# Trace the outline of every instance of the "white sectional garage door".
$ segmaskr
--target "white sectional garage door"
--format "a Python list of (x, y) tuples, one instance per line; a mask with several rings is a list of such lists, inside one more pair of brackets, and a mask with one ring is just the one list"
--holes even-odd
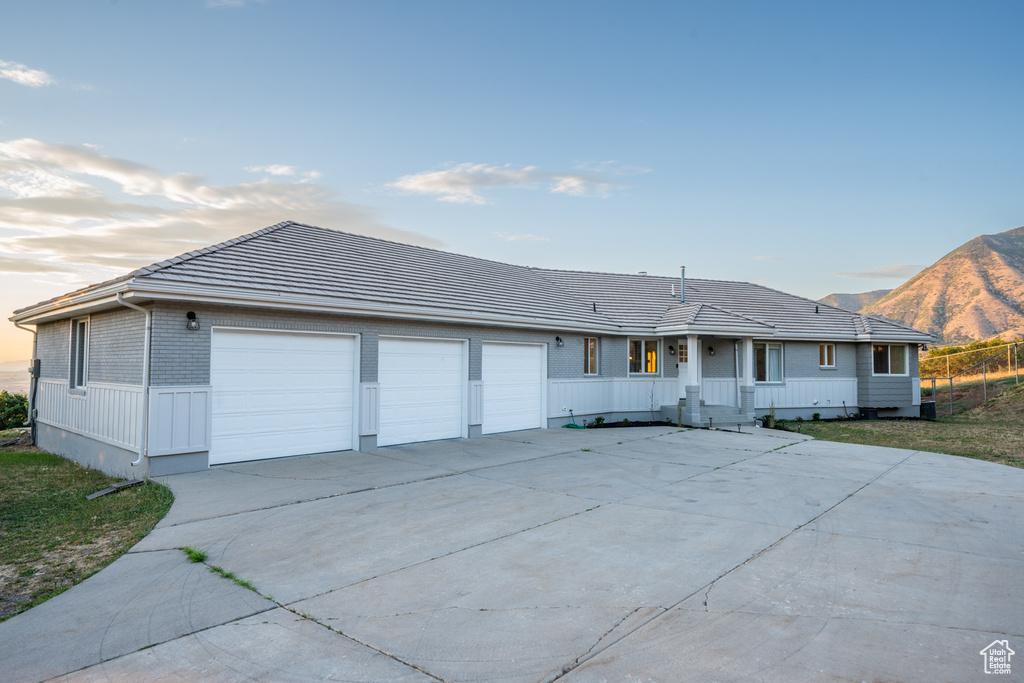
[(211, 383), (213, 387), (210, 464), (217, 464), (352, 449), (353, 440), (356, 339), (350, 336), (268, 331), (213, 329), (211, 345)]
[(491, 343), (484, 342), (483, 347), (482, 366), (483, 400), (482, 432), (486, 434), (543, 427), (543, 389), (546, 374), (544, 364), (544, 347), (539, 345)]
[(466, 383), (466, 364), (464, 360), (464, 345), (463, 341), (381, 338), (379, 342), (378, 379), (380, 387), (380, 422), (377, 442), (378, 446), (463, 437), (464, 417), (464, 387)]

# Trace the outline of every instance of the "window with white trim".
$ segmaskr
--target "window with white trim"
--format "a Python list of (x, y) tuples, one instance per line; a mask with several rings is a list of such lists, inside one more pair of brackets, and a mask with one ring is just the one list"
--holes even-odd
[(678, 348), (678, 362), (684, 364), (688, 363), (688, 340), (680, 340)]
[(584, 337), (584, 375), (599, 375), (598, 339), (594, 338)]
[(629, 345), (629, 374), (657, 374), (659, 369), (658, 362), (660, 340), (630, 340)]
[(822, 368), (835, 368), (835, 345), (830, 343), (824, 343), (819, 345), (819, 366)]
[(908, 374), (907, 351), (906, 345), (877, 345), (872, 345), (873, 371), (874, 375), (899, 375), (904, 376)]
[(754, 343), (755, 381), (760, 382), (783, 382), (783, 343)]
[(73, 389), (84, 387), (86, 383), (88, 354), (88, 318), (72, 319), (71, 328), (69, 387)]

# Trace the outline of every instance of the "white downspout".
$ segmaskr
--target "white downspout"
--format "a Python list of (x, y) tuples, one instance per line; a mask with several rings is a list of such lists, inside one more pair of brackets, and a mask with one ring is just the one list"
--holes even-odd
[(130, 463), (132, 467), (138, 466), (148, 454), (149, 399), (150, 377), (150, 352), (152, 328), (152, 312), (137, 305), (124, 300), (121, 292), (117, 292), (116, 297), (117, 302), (129, 308), (137, 310), (145, 314), (146, 318), (143, 367), (143, 376), (142, 393), (143, 397), (142, 416), (142, 430), (139, 457), (136, 461)]
[(735, 397), (737, 407), (742, 408), (741, 380), (739, 371), (740, 365), (739, 349), (740, 341), (736, 340), (734, 343), (734, 374), (736, 381), (736, 393)]
[(31, 432), (32, 444), (36, 445), (36, 435), (34, 411), (35, 409), (35, 395), (37, 391), (38, 377), (35, 375), (34, 368), (36, 360), (37, 346), (37, 329), (31, 329), (21, 324), (20, 322), (14, 321), (14, 325), (18, 328), (33, 333), (32, 359), (33, 367), (30, 371), (32, 375), (30, 378), (30, 387), (28, 401), (27, 420), (30, 425)]

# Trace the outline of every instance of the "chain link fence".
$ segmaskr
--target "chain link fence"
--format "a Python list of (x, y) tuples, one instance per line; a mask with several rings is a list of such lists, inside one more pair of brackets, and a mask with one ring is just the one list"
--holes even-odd
[(1020, 383), (1020, 373), (1024, 366), (1024, 343), (1014, 342), (1003, 345), (980, 348), (949, 354), (923, 357), (919, 359), (919, 372), (921, 379), (922, 401), (934, 401), (937, 415), (952, 415), (979, 405), (1008, 387)]

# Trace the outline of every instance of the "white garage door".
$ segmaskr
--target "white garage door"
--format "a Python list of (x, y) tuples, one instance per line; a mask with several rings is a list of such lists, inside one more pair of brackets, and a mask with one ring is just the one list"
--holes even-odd
[(446, 340), (396, 339), (382, 338), (379, 342), (378, 380), (380, 387), (380, 422), (377, 443), (381, 446), (461, 437), (465, 426), (463, 391), (466, 380), (463, 342)]
[(483, 393), (483, 409), (482, 430), (485, 434), (543, 427), (542, 396), (545, 374), (543, 345), (489, 343), (485, 342), (483, 346), (482, 369)]
[(351, 449), (353, 445), (353, 423), (356, 341), (352, 336), (214, 329), (211, 343), (211, 383), (213, 387), (210, 464), (216, 464)]

